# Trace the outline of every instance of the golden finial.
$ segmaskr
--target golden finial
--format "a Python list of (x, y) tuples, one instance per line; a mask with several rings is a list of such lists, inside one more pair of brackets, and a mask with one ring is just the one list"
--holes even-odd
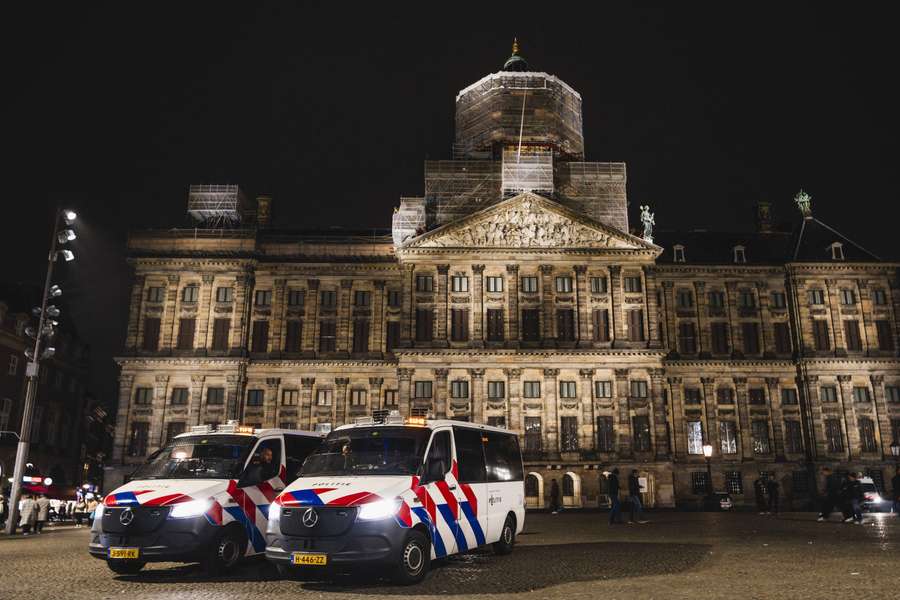
[(512, 46), (512, 54), (516, 56), (519, 52), (519, 47), (517, 39), (517, 37), (514, 37), (514, 40)]

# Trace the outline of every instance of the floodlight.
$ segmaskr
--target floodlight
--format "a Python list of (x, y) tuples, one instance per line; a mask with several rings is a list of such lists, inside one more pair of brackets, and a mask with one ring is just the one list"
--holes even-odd
[(64, 219), (67, 225), (71, 225), (75, 221), (77, 217), (77, 213), (69, 209), (65, 209), (62, 213)]
[(54, 347), (48, 347), (46, 348), (45, 348), (41, 355), (41, 359), (47, 359), (52, 358), (55, 354), (56, 351)]
[(63, 292), (61, 288), (57, 285), (53, 285), (50, 289), (48, 294), (48, 298), (49, 297), (53, 298), (61, 296)]
[(64, 244), (75, 239), (76, 239), (76, 233), (71, 229), (64, 229), (57, 234), (57, 239), (60, 244)]
[(56, 252), (56, 258), (58, 259), (60, 255), (64, 258), (66, 262), (74, 260), (74, 253), (68, 249), (64, 249)]
[(60, 313), (60, 310), (54, 305), (49, 305), (46, 310), (46, 314), (50, 317), (55, 318), (59, 317)]

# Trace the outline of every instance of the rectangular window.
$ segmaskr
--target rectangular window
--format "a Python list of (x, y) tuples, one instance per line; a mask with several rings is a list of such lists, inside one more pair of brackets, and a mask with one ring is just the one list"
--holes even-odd
[(486, 281), (487, 291), (490, 293), (497, 293), (504, 292), (503, 277), (499, 276), (490, 276), (486, 277)]
[(542, 428), (541, 417), (537, 416), (524, 416), (524, 451), (532, 453), (539, 453), (542, 449)]
[(556, 311), (557, 315), (557, 339), (561, 341), (575, 341), (575, 331), (574, 310), (570, 309), (559, 309)]
[(781, 393), (781, 405), (797, 405), (798, 401), (797, 390), (794, 388), (782, 388)]
[(153, 389), (149, 387), (140, 387), (136, 389), (135, 398), (135, 404), (139, 406), (147, 406), (151, 404), (153, 399)]
[(232, 302), (234, 289), (231, 287), (218, 287), (216, 290), (216, 301), (221, 303)]
[(800, 422), (795, 420), (785, 420), (784, 424), (785, 428), (784, 432), (785, 438), (785, 451), (790, 454), (797, 454), (802, 453), (803, 449), (801, 426)]
[(146, 318), (144, 321), (144, 325), (142, 349), (146, 351), (157, 351), (159, 346), (160, 329), (161, 321), (159, 318)]
[(749, 404), (754, 405), (765, 405), (766, 403), (765, 391), (764, 388), (749, 388)]
[(687, 405), (702, 405), (702, 398), (701, 393), (699, 388), (685, 388), (684, 393), (684, 403)]
[(572, 399), (577, 397), (577, 387), (575, 381), (559, 381), (559, 392), (560, 398)]
[(713, 322), (711, 325), (711, 338), (712, 352), (716, 354), (729, 354), (728, 329), (728, 324), (724, 322)]
[(889, 320), (876, 320), (875, 322), (878, 341), (878, 346), (880, 351), (893, 351), (895, 348), (893, 332), (893, 329)]
[(451, 288), (452, 292), (469, 292), (469, 281), (467, 276), (461, 275), (455, 275), (451, 277)]
[(527, 293), (534, 293), (538, 291), (538, 278), (535, 276), (525, 276), (521, 278), (521, 291)]
[(720, 450), (723, 455), (732, 455), (737, 453), (737, 430), (736, 423), (733, 421), (723, 420), (719, 422), (719, 428)]
[(644, 341), (644, 331), (643, 310), (639, 309), (631, 309), (627, 311), (628, 340), (633, 342)]
[(399, 390), (388, 389), (390, 390), (385, 390), (384, 397), (384, 402), (385, 406), (395, 406), (398, 404), (399, 396)]
[(434, 286), (433, 279), (433, 275), (417, 275), (415, 279), (415, 288), (417, 292), (432, 292)]
[(743, 486), (742, 475), (740, 471), (729, 471), (725, 473), (726, 491), (733, 495), (739, 496), (743, 494)]
[(363, 389), (352, 389), (351, 392), (350, 402), (351, 406), (363, 406), (367, 405), (367, 390)]
[(184, 387), (174, 387), (172, 390), (170, 402), (173, 405), (185, 405), (188, 403), (189, 393), (188, 388)]
[(167, 425), (166, 438), (166, 443), (170, 443), (173, 439), (175, 437), (185, 432), (186, 426), (185, 422), (178, 421), (173, 422), (169, 422)]
[(600, 416), (596, 418), (597, 436), (597, 450), (601, 452), (613, 452), (615, 449), (615, 442), (613, 417), (607, 416)]
[(830, 341), (828, 329), (828, 322), (822, 318), (818, 320), (813, 320), (813, 329), (815, 348), (818, 351), (826, 351), (830, 350)]
[(487, 309), (487, 337), (488, 341), (504, 341), (504, 324), (503, 309)]
[(305, 301), (305, 290), (299, 290), (291, 289), (288, 293), (288, 306), (295, 307), (300, 307), (304, 305)]
[(854, 402), (859, 403), (867, 403), (871, 401), (871, 398), (869, 388), (864, 386), (857, 386), (853, 388), (852, 394)]
[(820, 289), (812, 289), (808, 291), (809, 303), (812, 305), (824, 305), (824, 290)]
[(873, 304), (881, 306), (887, 304), (887, 296), (885, 290), (882, 288), (874, 288), (872, 291), (872, 296)]
[(783, 292), (772, 292), (771, 297), (771, 304), (772, 308), (781, 309), (786, 308), (786, 294)]
[(189, 350), (193, 349), (194, 343), (196, 321), (192, 318), (181, 318), (179, 321), (179, 329), (177, 341), (177, 350)]
[(599, 342), (606, 342), (610, 341), (609, 321), (609, 311), (606, 309), (597, 309), (592, 312), (593, 340)]
[(590, 287), (591, 293), (599, 294), (600, 293), (607, 293), (608, 289), (607, 281), (606, 277), (590, 277)]
[(523, 397), (528, 398), (541, 398), (541, 381), (524, 381), (523, 384)]
[(890, 420), (890, 424), (892, 437), (891, 436), (892, 443), (900, 443), (900, 418), (894, 418)]
[(147, 448), (149, 432), (149, 423), (145, 422), (133, 422), (131, 425), (131, 430), (129, 438), (128, 451), (128, 455), (133, 457), (140, 456), (145, 456), (147, 453)]
[(750, 323), (746, 322), (742, 324), (743, 350), (746, 355), (756, 355), (760, 353), (759, 330), (759, 324), (754, 322)]
[(455, 380), (451, 382), (451, 398), (458, 399), (467, 399), (469, 396), (469, 382), (465, 380)]
[(595, 398), (612, 398), (612, 381), (595, 381), (594, 384)]
[(228, 351), (230, 324), (230, 319), (224, 318), (216, 318), (213, 322), (213, 326), (212, 349), (218, 351)]
[(885, 392), (887, 401), (891, 403), (900, 403), (900, 386), (893, 385), (885, 386)]
[(692, 490), (693, 494), (698, 495), (703, 495), (709, 492), (709, 487), (708, 474), (704, 471), (695, 471), (691, 472)]
[(388, 306), (392, 308), (397, 308), (401, 307), (402, 303), (402, 290), (388, 290)]
[(820, 388), (820, 401), (824, 403), (830, 403), (837, 402), (837, 390), (836, 386), (824, 386)]
[(433, 340), (433, 324), (434, 314), (432, 309), (428, 308), (424, 309), (420, 308), (416, 310), (416, 341), (421, 342), (428, 342)]
[(371, 304), (371, 292), (364, 290), (357, 290), (354, 294), (354, 306), (359, 307), (369, 307)]
[(319, 406), (328, 406), (332, 405), (333, 399), (333, 390), (329, 388), (322, 389), (318, 389), (316, 397), (316, 404)]
[(7, 374), (11, 376), (16, 376), (18, 367), (19, 360), (18, 356), (14, 354), (9, 354), (9, 360)]
[(686, 421), (687, 435), (687, 450), (688, 454), (697, 455), (703, 455), (703, 435), (702, 422), (696, 420)]
[(196, 303), (199, 299), (199, 285), (187, 285), (182, 291), (182, 301), (185, 303)]
[(642, 281), (640, 276), (628, 276), (623, 278), (624, 290), (627, 293), (638, 293), (642, 292)]
[(731, 388), (723, 387), (717, 389), (717, 400), (718, 404), (730, 405), (734, 405), (734, 390)]
[(851, 306), (856, 304), (856, 295), (853, 289), (842, 288), (840, 291), (840, 302), (842, 305)]
[(862, 344), (860, 335), (859, 322), (856, 320), (844, 320), (844, 327), (846, 347), (848, 351), (862, 351)]
[(646, 381), (642, 380), (632, 380), (630, 383), (630, 396), (633, 398), (647, 398), (648, 394), (648, 386)]
[(414, 381), (414, 398), (419, 399), (428, 399), (432, 398), (432, 381)]
[(337, 303), (337, 292), (334, 290), (322, 290), (320, 293), (320, 308), (327, 309), (332, 309), (336, 307)]
[(501, 399), (505, 398), (505, 381), (489, 381), (487, 386), (488, 388), (488, 399)]
[(571, 293), (573, 289), (572, 278), (567, 276), (559, 276), (555, 278), (556, 290), (557, 293)]
[(288, 353), (299, 353), (302, 349), (302, 322), (296, 319), (287, 321), (284, 351)]
[(693, 295), (692, 291), (688, 289), (681, 288), (676, 291), (676, 302), (677, 308), (682, 309), (689, 309), (693, 307)]
[(649, 416), (635, 416), (632, 418), (633, 434), (633, 447), (635, 452), (647, 452), (651, 451), (651, 434)]
[(271, 306), (272, 292), (271, 290), (257, 290), (255, 293), (255, 305), (258, 307), (267, 307)]
[(264, 390), (260, 389), (247, 389), (247, 399), (246, 406), (263, 406), (264, 402)]
[(481, 483), (486, 481), (486, 475), (484, 449), (484, 443), (486, 436), (481, 432), (465, 428), (453, 427), (458, 463), (458, 483)]
[(365, 353), (369, 351), (369, 334), (370, 324), (368, 319), (356, 319), (353, 323), (353, 333), (352, 352), (357, 353)]
[(155, 286), (153, 287), (149, 287), (147, 291), (147, 301), (155, 303), (162, 302), (164, 301), (165, 293), (165, 287), (160, 287)]
[[(487, 425), (493, 427), (506, 428), (506, 421), (504, 416), (487, 416)], [(487, 447), (484, 449), (487, 451)], [(498, 472), (499, 470), (494, 471)]]
[(539, 309), (524, 309), (522, 312), (522, 337), (523, 341), (540, 341), (540, 313)]
[(756, 306), (756, 300), (755, 295), (753, 291), (749, 289), (742, 289), (739, 293), (739, 306), (746, 309), (755, 308)]
[(825, 419), (825, 431), (828, 448), (829, 453), (839, 453), (844, 451), (843, 438), (841, 428), (841, 423), (839, 419)]
[(400, 321), (387, 321), (386, 346), (386, 350), (389, 352), (398, 347), (400, 340), (400, 329), (401, 325)]
[(861, 449), (862, 452), (872, 453), (877, 451), (877, 447), (875, 433), (875, 426), (874, 422), (871, 418), (861, 417), (858, 421)]
[(224, 387), (208, 387), (207, 390), (207, 396), (206, 401), (207, 405), (218, 406), (224, 405), (225, 391)]
[(773, 327), (774, 329), (775, 352), (779, 354), (787, 354), (791, 352), (792, 348), (790, 334), (789, 324), (785, 322), (776, 322)]
[(321, 321), (319, 328), (319, 352), (332, 352), (336, 351), (336, 322), (328, 320), (330, 321)]
[(678, 344), (680, 349), (683, 354), (694, 354), (697, 352), (696, 335), (695, 326), (693, 322), (681, 322), (678, 327), (678, 331), (679, 339)]
[(268, 351), (268, 339), (269, 325), (268, 321), (262, 320), (253, 321), (252, 329), (251, 352), (258, 353), (263, 353)]
[(461, 342), (469, 340), (469, 309), (451, 309), (451, 340)]
[(566, 452), (575, 452), (579, 450), (579, 441), (577, 417), (571, 416), (561, 416), (560, 421), (561, 451)]
[(751, 422), (751, 431), (753, 447), (753, 452), (756, 454), (766, 454), (770, 453), (769, 433), (768, 422), (763, 420), (755, 420)]
[(725, 295), (723, 291), (709, 291), (708, 294), (708, 303), (711, 308), (720, 309), (724, 308), (725, 304)]

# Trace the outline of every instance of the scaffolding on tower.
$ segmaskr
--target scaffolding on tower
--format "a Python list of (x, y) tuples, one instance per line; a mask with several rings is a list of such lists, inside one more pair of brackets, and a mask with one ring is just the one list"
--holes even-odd
[(240, 224), (247, 209), (247, 199), (238, 186), (229, 184), (200, 184), (189, 186), (188, 203), (188, 214), (196, 221), (201, 223), (203, 227), (216, 228), (232, 227)]

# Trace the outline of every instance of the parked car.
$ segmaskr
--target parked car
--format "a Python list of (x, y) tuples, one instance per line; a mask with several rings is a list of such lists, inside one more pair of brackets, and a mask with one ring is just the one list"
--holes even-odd
[(862, 510), (868, 512), (890, 512), (892, 509), (892, 503), (890, 498), (885, 498), (881, 493), (871, 477), (861, 477), (860, 482), (863, 490), (864, 498), (862, 505)]

